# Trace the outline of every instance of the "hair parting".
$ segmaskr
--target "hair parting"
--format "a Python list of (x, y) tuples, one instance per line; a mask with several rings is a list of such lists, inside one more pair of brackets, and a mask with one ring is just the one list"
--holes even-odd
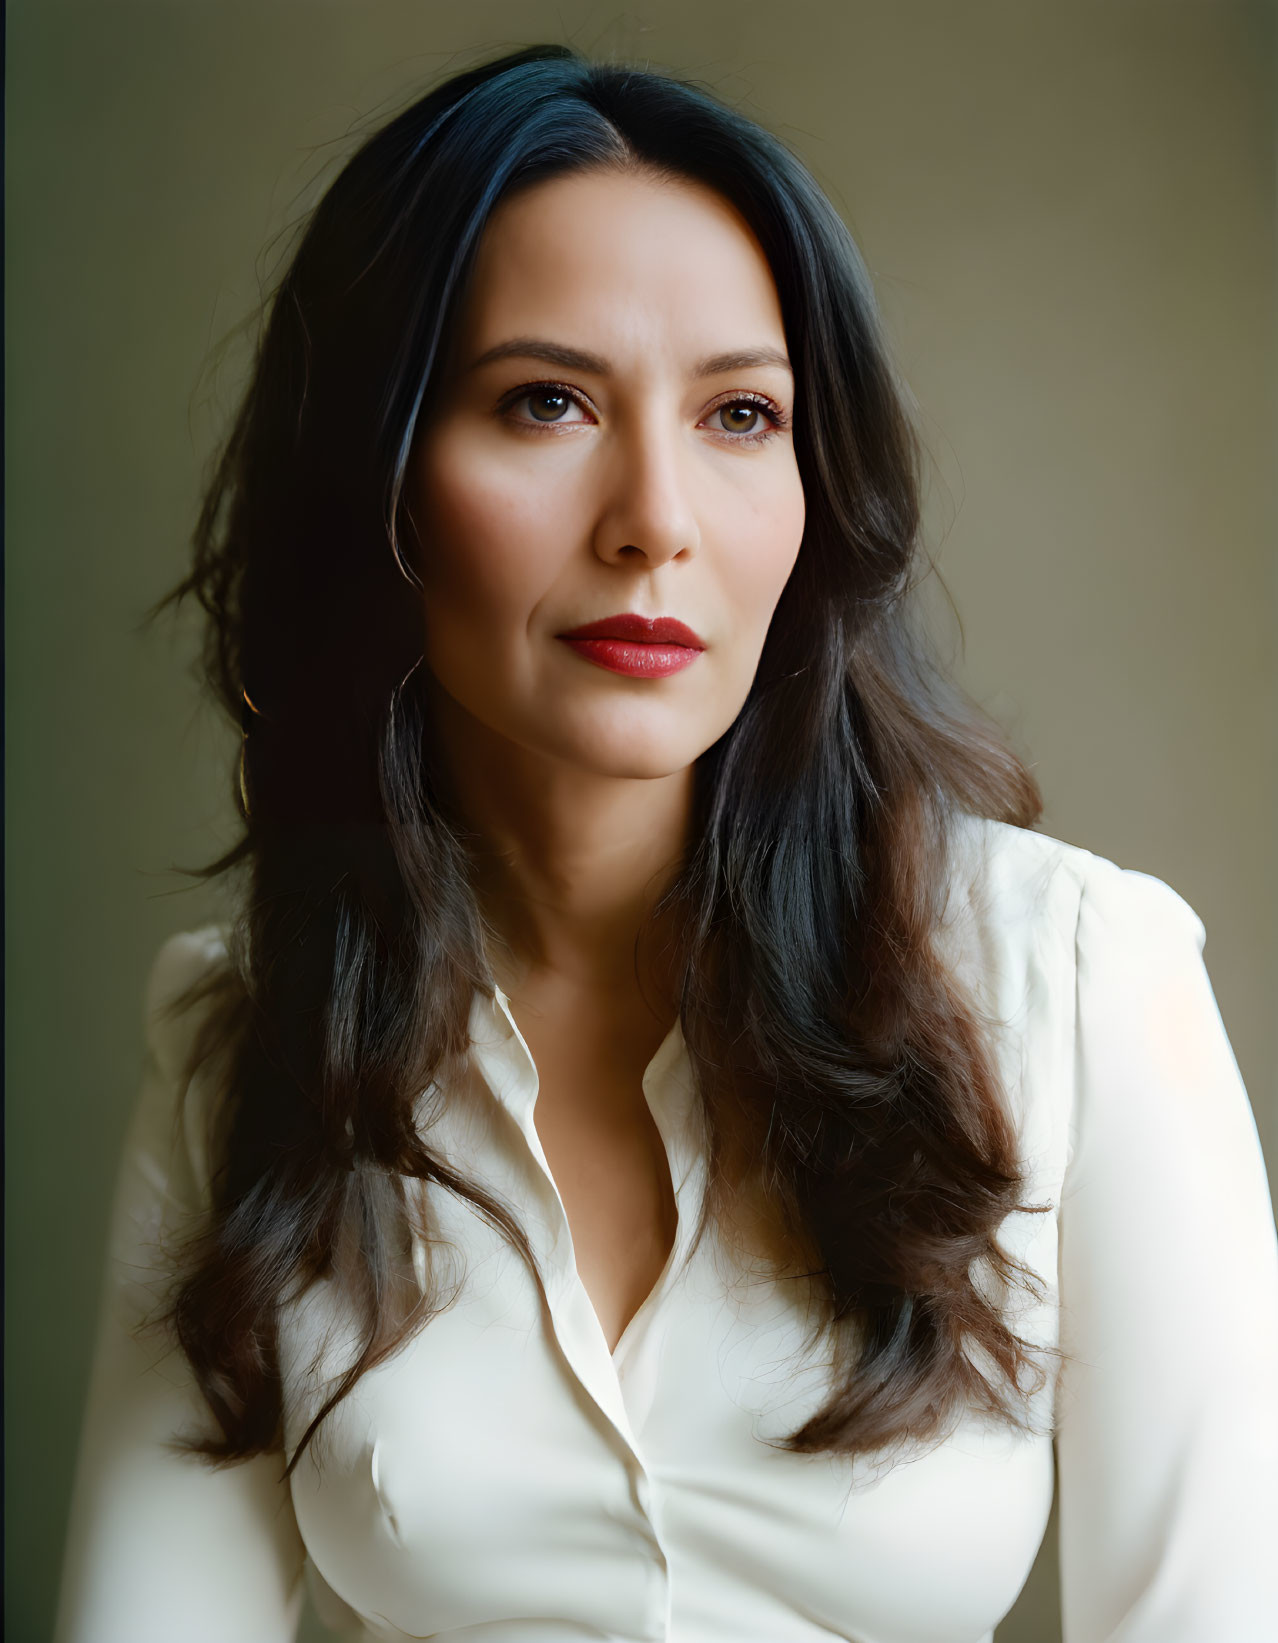
[(795, 441), (806, 501), (805, 535), (742, 712), (696, 765), (693, 843), (656, 916), (677, 915), (680, 1020), (694, 1071), (710, 1177), (696, 1240), (712, 1225), (765, 1252), (780, 1277), (812, 1286), (815, 1334), (829, 1334), (837, 1372), (829, 1399), (784, 1445), (795, 1452), (858, 1454), (941, 1435), (961, 1407), (1025, 1425), (1024, 1379), (1044, 1376), (996, 1304), (999, 1287), (1031, 1279), (996, 1238), (1025, 1188), (987, 1024), (940, 958), (935, 939), (964, 817), (1033, 826), (1043, 805), (1031, 771), (935, 662), (909, 599), (920, 575), (920, 452), (882, 339), (868, 277), (849, 231), (802, 164), (780, 141), (694, 83), (541, 45), (468, 70), (436, 87), (362, 142), (317, 206), (270, 303), (250, 382), (202, 502), (190, 571), (155, 609), (195, 596), (205, 614), (202, 678), (237, 723), (249, 695), (242, 837), (201, 875), (237, 873), (241, 891), (225, 969), (199, 990), (206, 1014), (191, 1059), (213, 1078), (210, 1211), (185, 1248), (166, 1320), (190, 1361), (220, 1433), (188, 1444), (216, 1464), (284, 1449), (278, 1311), (322, 1278), (339, 1282), (361, 1331), (355, 1356), (285, 1458), (290, 1472), (337, 1402), (448, 1303), (413, 1207), (443, 1193), (464, 1201), (513, 1245), (546, 1292), (516, 1215), (431, 1149), (430, 1104), (464, 1066), (474, 991), (493, 990), (466, 831), (434, 767), (421, 657), (420, 581), (401, 537), (405, 470), (485, 224), (498, 202), (542, 179), (599, 166), (639, 169), (707, 184), (743, 213), (773, 269), (796, 375)]

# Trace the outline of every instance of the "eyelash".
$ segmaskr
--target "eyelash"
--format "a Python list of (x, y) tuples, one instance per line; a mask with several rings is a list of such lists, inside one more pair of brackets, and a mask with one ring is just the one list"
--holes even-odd
[[(760, 394), (746, 392), (732, 395), (713, 407), (707, 415), (712, 416), (731, 406), (747, 404), (762, 410), (771, 420), (772, 426), (744, 435), (733, 435), (725, 429), (718, 430), (720, 437), (734, 445), (761, 445), (789, 426), (790, 419), (775, 402)], [(564, 395), (583, 409), (590, 410), (589, 405), (578, 391), (563, 383), (548, 381), (521, 384), (502, 399), (499, 409), (506, 414), (523, 400), (542, 392)], [(554, 431), (563, 424), (516, 419), (521, 425)]]

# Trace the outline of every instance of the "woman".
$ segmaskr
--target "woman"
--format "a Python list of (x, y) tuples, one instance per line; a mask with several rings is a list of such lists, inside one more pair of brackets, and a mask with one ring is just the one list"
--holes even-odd
[(802, 1643), (819, 1638), (988, 1642), (1035, 1561), (1058, 1476), (1066, 1643), (1257, 1643), (1274, 1635), (1278, 1476), (1278, 1253), (1257, 1133), (1202, 962), (1203, 924), (1168, 885), (1031, 830), (1042, 806), (1030, 772), (931, 664), (910, 612), (918, 546), (918, 457), (854, 245), (807, 172), (776, 140), (692, 86), (543, 46), (456, 76), (370, 138), (321, 201), (275, 297), (252, 380), (200, 518), (193, 570), (170, 598), (195, 593), (208, 615), (206, 676), (242, 724), (242, 841), (208, 871), (241, 874), (236, 919), (165, 944), (148, 987), (149, 1068), (125, 1155), (63, 1587), (60, 1643), (292, 1638), (305, 1575), (324, 1618), (364, 1638)]

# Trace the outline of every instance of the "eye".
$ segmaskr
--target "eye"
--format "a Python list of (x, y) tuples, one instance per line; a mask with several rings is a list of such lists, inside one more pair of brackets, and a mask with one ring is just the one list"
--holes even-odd
[[(591, 410), (578, 391), (559, 382), (524, 383), (509, 393), (499, 406), (502, 413), (523, 426), (537, 425), (549, 428), (586, 425)], [(739, 394), (715, 406), (709, 414), (711, 430), (735, 445), (758, 446), (789, 425), (789, 418), (779, 405), (761, 395)], [(513, 415), (517, 407), (527, 407), (527, 415)], [(572, 415), (574, 408), (581, 412), (580, 416)]]
[(510, 413), (520, 406), (528, 406), (530, 414), (513, 418), (518, 422), (535, 422), (543, 425), (574, 424), (581, 420), (570, 415), (573, 407), (584, 410), (582, 400), (565, 386), (552, 383), (524, 384), (505, 399), (502, 406), (503, 412)]
[(787, 419), (781, 409), (770, 401), (752, 396), (739, 396), (716, 406), (710, 414), (712, 424), (719, 418), (717, 425), (711, 430), (731, 435), (729, 442), (736, 444), (758, 444), (770, 438), (787, 425)]

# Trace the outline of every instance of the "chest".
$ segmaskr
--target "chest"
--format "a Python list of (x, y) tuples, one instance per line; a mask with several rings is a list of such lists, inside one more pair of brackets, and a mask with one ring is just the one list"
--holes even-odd
[[(435, 1199), (441, 1254), (457, 1249), (458, 1297), (327, 1417), (325, 1450), (307, 1449), (290, 1485), (299, 1525), (315, 1567), (380, 1637), (476, 1637), (514, 1628), (531, 1638), (700, 1636), (738, 1643), (816, 1643), (836, 1637), (905, 1637), (959, 1643), (989, 1634), (1023, 1586), (1049, 1517), (1054, 1463), (1051, 1436), (993, 1441), (977, 1426), (912, 1464), (854, 1471), (780, 1446), (826, 1398), (828, 1352), (810, 1342), (807, 1289), (739, 1270), (712, 1230), (615, 1369), (604, 1361), (576, 1287), (560, 1285), (564, 1253), (525, 1134), (528, 1069), (521, 1051), (486, 1013), (477, 1015), (484, 1073), (441, 1108), (439, 1148), (462, 1172), (491, 1182), (530, 1229), (541, 1268), (553, 1276), (547, 1306), (525, 1265), (481, 1214), (448, 1192)], [(631, 1300), (649, 1277), (625, 1243), (611, 1264), (602, 1245), (612, 1227), (644, 1227), (668, 1187), (660, 1137), (642, 1089), (649, 1045), (574, 1017), (540, 1020), (514, 1003), (514, 1015), (538, 1069), (537, 1135), (566, 1209), (586, 1292), (613, 1346), (623, 1323), (618, 1274), (630, 1273)], [(333, 1371), (346, 1365), (347, 1303), (326, 1284), (281, 1329), (286, 1385), (309, 1388), (317, 1355), (334, 1338)], [(674, 1117), (687, 1067), (677, 1059), (678, 1078), (650, 1080), (649, 1096), (671, 1142), (682, 1215), (696, 1217), (705, 1176)], [(1056, 1270), (1055, 1216), (1012, 1217), (1003, 1245), (1050, 1282)], [(1049, 1149), (1027, 1196), (1037, 1202), (1058, 1194), (1062, 1153)], [(318, 1407), (310, 1392), (287, 1402), (290, 1448)], [(1053, 1305), (1020, 1323), (1029, 1338), (1054, 1339)], [(1035, 1057), (1030, 1068), (1051, 1068), (1068, 1095), (1068, 1055)], [(631, 1449), (606, 1414), (620, 1401), (635, 1435)], [(519, 1126), (501, 1109), (499, 1091), (518, 1102)]]
[[(830, 1638), (897, 1638), (962, 1643), (986, 1636), (1023, 1586), (1046, 1523), (1053, 1491), (1052, 1439), (990, 1443), (975, 1429), (941, 1451), (879, 1477), (778, 1447), (825, 1398), (827, 1353), (808, 1347), (806, 1295), (732, 1270), (711, 1236), (660, 1305), (656, 1323), (636, 1334), (622, 1374), (613, 1373), (583, 1327), (582, 1299), (552, 1284), (548, 1315), (524, 1265), (465, 1203), (443, 1198), (440, 1232), (463, 1251), (466, 1279), (458, 1298), (329, 1416), (325, 1452), (307, 1451), (291, 1485), (300, 1528), (316, 1568), (381, 1638), (494, 1636), (513, 1625), (528, 1639), (705, 1637), (707, 1643), (829, 1643)], [(285, 1329), (284, 1349), (298, 1367), (313, 1362), (316, 1331)], [(630, 1449), (604, 1414), (620, 1400), (635, 1437)], [(294, 1410), (292, 1442), (311, 1412)]]
[(565, 1016), (515, 1007), (516, 1017), (539, 1073), (533, 1123), (568, 1221), (578, 1275), (590, 1299), (611, 1351), (658, 1279), (674, 1244), (678, 1216), (665, 1145), (643, 1092), (643, 1073), (664, 1031), (659, 1025)]

